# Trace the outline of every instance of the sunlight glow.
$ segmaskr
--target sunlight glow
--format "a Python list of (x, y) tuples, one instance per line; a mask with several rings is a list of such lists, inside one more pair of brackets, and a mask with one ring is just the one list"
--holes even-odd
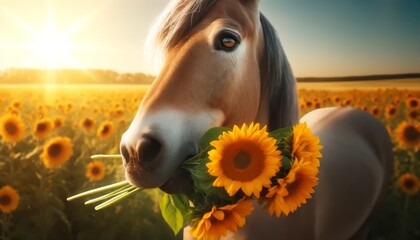
[(74, 43), (73, 45), (66, 36), (61, 33), (57, 32), (53, 30), (54, 31), (49, 31), (43, 32), (38, 35), (36, 40), (32, 47), (38, 55), (38, 56), (44, 60), (49, 68), (53, 68), (59, 66), (61, 62), (65, 61), (67, 59), (71, 56), (71, 51), (74, 47)]
[(41, 27), (36, 23), (28, 22), (18, 16), (13, 12), (6, 9), (0, 9), (4, 15), (17, 25), (28, 35), (24, 41), (18, 40), (10, 47), (19, 50), (24, 50), (28, 57), (20, 64), (26, 67), (33, 68), (51, 69), (64, 68), (69, 68), (86, 69), (75, 57), (78, 51), (90, 50), (92, 46), (78, 44), (72, 41), (73, 36), (77, 33), (77, 31), (89, 22), (94, 17), (97, 12), (93, 11), (81, 17), (75, 19), (64, 27), (56, 17), (56, 11), (53, 4), (48, 3)]

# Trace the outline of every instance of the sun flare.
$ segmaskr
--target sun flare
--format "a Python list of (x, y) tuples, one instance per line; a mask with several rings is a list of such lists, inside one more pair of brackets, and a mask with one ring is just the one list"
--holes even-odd
[(57, 66), (58, 63), (65, 61), (69, 58), (71, 54), (71, 50), (74, 48), (74, 44), (63, 34), (54, 30), (49, 30), (42, 32), (37, 36), (33, 45), (33, 49), (39, 57), (45, 61), (49, 67)]
[(5, 15), (11, 22), (19, 27), (16, 31), (23, 33), (14, 43), (9, 47), (23, 53), (22, 56), (26, 56), (19, 65), (31, 68), (51, 69), (64, 68), (69, 68), (86, 69), (77, 59), (77, 55), (93, 47), (76, 41), (78, 35), (80, 37), (80, 29), (87, 25), (94, 16), (96, 12), (91, 12), (78, 18), (75, 18), (70, 22), (63, 24), (62, 18), (57, 16), (57, 11), (54, 6), (48, 4), (46, 8), (48, 9), (43, 20), (27, 22), (24, 18), (17, 15), (12, 11), (4, 11)]

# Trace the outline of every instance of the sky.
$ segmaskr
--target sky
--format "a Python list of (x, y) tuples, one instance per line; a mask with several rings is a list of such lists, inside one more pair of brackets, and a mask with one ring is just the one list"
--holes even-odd
[[(260, 10), (272, 23), (277, 30), (289, 61), (296, 77), (319, 77), (420, 72), (420, 6), (420, 1), (416, 0), (283, 0), (260, 0)], [(167, 0), (29, 0), (0, 0), (0, 71), (12, 67), (45, 68), (83, 68), (110, 69), (120, 72), (136, 72), (155, 73), (150, 60), (144, 56), (144, 48), (146, 37), (151, 26), (168, 2)]]

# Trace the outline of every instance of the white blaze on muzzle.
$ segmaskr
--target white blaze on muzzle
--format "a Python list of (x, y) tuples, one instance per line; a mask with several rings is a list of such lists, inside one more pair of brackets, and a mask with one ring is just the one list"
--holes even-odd
[(221, 125), (225, 119), (223, 113), (219, 110), (204, 111), (192, 113), (170, 108), (162, 110), (155, 110), (150, 113), (141, 114), (141, 111), (135, 118), (129, 128), (124, 134), (121, 141), (121, 150), (126, 177), (130, 183), (139, 187), (159, 187), (166, 183), (175, 173), (179, 168), (182, 162), (197, 153), (199, 140), (206, 130), (212, 127)]

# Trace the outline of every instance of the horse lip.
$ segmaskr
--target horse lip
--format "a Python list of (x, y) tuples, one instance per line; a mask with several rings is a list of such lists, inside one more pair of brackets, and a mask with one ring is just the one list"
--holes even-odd
[(191, 177), (189, 173), (180, 167), (179, 169), (175, 171), (173, 175), (161, 186), (160, 187), (161, 190), (169, 194), (181, 193), (185, 193), (189, 191), (193, 186), (193, 182)]

